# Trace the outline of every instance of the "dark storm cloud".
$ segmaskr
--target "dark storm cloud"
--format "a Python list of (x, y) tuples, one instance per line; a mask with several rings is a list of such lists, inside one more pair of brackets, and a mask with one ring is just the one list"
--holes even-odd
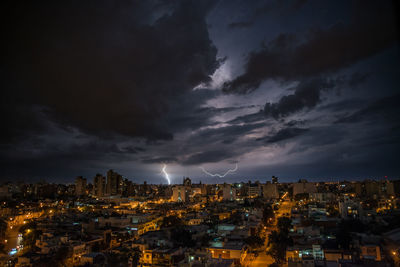
[(291, 139), (301, 135), (307, 132), (310, 129), (293, 127), (287, 127), (289, 128), (284, 128), (279, 130), (279, 131), (272, 135), (258, 139), (258, 141), (263, 140), (268, 143), (274, 143), (289, 139)]
[(258, 1), (254, 1), (250, 3), (249, 2), (245, 3), (249, 5), (254, 5), (252, 15), (246, 20), (238, 21), (229, 23), (228, 28), (232, 29), (249, 28), (253, 26), (258, 18), (265, 16), (273, 14), (279, 16), (291, 16), (295, 12), (296, 12), (306, 4), (308, 0), (284, 1), (279, 0), (275, 1), (268, 1), (267, 3)]
[(229, 121), (227, 122), (230, 124), (234, 124), (249, 123), (253, 123), (265, 120), (265, 116), (263, 110), (260, 110), (259, 112), (248, 114), (236, 117), (236, 118)]
[[(337, 175), (379, 173), (378, 168), (386, 168), (399, 173), (395, 156), (399, 148), (399, 96), (397, 91), (398, 75), (398, 49), (392, 45), (396, 35), (390, 2), (344, 1), (333, 4), (322, 4), (318, 1), (202, 1), (188, 0), (168, 1), (162, 0), (115, 2), (102, 0), (74, 1), (33, 1), (2, 1), (3, 53), (0, 75), (2, 85), (0, 114), (4, 127), (0, 137), (0, 180), (25, 177), (32, 181), (42, 178), (52, 181), (69, 182), (78, 174), (91, 179), (95, 173), (104, 173), (111, 168), (136, 178), (138, 182), (160, 181), (160, 164), (167, 163), (173, 179), (186, 172), (190, 177), (200, 172), (197, 165), (211, 163), (221, 170), (223, 164), (240, 162), (239, 179), (253, 173), (252, 178), (280, 174), (293, 177), (313, 175)], [(243, 74), (219, 87), (221, 83), (237, 75), (241, 69)], [(247, 54), (245, 62), (242, 67), (242, 56)]]
[(200, 131), (196, 137), (200, 140), (203, 141), (203, 140), (207, 140), (207, 142), (221, 140), (229, 140), (233, 141), (240, 137), (241, 137), (252, 132), (253, 131), (263, 127), (267, 124), (264, 123), (256, 123), (252, 124), (236, 125), (231, 125), (223, 127), (207, 129)]
[(228, 26), (230, 29), (241, 28), (246, 28), (250, 27), (255, 23), (252, 21), (242, 21), (238, 22), (235, 22), (228, 24)]
[(13, 144), (17, 143), (21, 140), (32, 134), (38, 134), (48, 130), (48, 123), (46, 122), (47, 116), (43, 112), (42, 108), (36, 106), (26, 105), (22, 103), (14, 102), (9, 102), (7, 98), (1, 98), (0, 103), (1, 107), (0, 107), (2, 123), (8, 127), (5, 130), (1, 131), (0, 138), (0, 143), (4, 145), (9, 144)]
[(368, 1), (361, 1), (354, 5), (352, 18), (349, 23), (339, 22), (326, 29), (311, 29), (305, 37), (292, 34), (281, 34), (258, 51), (250, 53), (247, 60), (244, 73), (233, 80), (224, 84), (223, 90), (228, 93), (247, 93), (257, 89), (264, 80), (271, 79), (291, 80), (334, 72), (377, 53), (390, 46), (398, 38), (391, 3), (373, 4)]
[(352, 99), (347, 99), (334, 102), (324, 105), (319, 106), (318, 109), (324, 112), (337, 112), (347, 110), (351, 110), (355, 108), (357, 108), (361, 106), (366, 102), (361, 99), (355, 98), (350, 98)]
[[(2, 74), (3, 89), (8, 93), (3, 95), (3, 101), (10, 103), (10, 108), (2, 106), (8, 113), (1, 112), (10, 120), (35, 122), (30, 117), (34, 113), (22, 112), (12, 106), (22, 97), (22, 104), (27, 110), (34, 105), (45, 106), (48, 117), (62, 125), (70, 125), (90, 134), (101, 135), (109, 132), (134, 137), (141, 137), (151, 139), (172, 139), (172, 133), (157, 122), (170, 110), (170, 102), (176, 97), (187, 92), (200, 83), (207, 82), (219, 63), (216, 59), (217, 50), (209, 38), (205, 17), (210, 6), (209, 2), (184, 1), (178, 2), (158, 17), (145, 13), (152, 10), (151, 5), (139, 1), (120, 4), (103, 1), (68, 1), (62, 2), (45, 1), (38, 3), (27, 2), (13, 2), (13, 6), (5, 8), (7, 15), (4, 19), (8, 28), (3, 37), (7, 40), (8, 51)], [(10, 124), (9, 136), (18, 136), (13, 132), (28, 132), (40, 126), (26, 124), (22, 130), (20, 125)]]
[(156, 160), (146, 158), (141, 162), (148, 163), (163, 163), (163, 158), (170, 158), (177, 159), (177, 163), (184, 165), (193, 165), (205, 163), (216, 162), (226, 160), (230, 160), (244, 153), (251, 151), (254, 147), (258, 147), (259, 143), (255, 142), (252, 138), (242, 138), (264, 127), (266, 123), (254, 123), (256, 124), (235, 125), (231, 125), (223, 127), (202, 129), (190, 135), (185, 141), (181, 142), (172, 150), (167, 147), (158, 151), (162, 156), (155, 158)]
[(123, 151), (131, 153), (138, 153), (146, 151), (147, 150), (141, 147), (133, 146), (125, 146), (127, 147), (123, 147)]
[(352, 74), (348, 82), (349, 86), (354, 88), (355, 87), (361, 84), (365, 83), (370, 76), (370, 74), (368, 73), (362, 73), (356, 72)]
[(308, 122), (305, 120), (291, 120), (287, 122), (286, 121), (285, 126), (290, 127), (292, 127), (300, 125), (304, 125)]
[(400, 147), (400, 124), (397, 125), (392, 127), (390, 127), (383, 132), (381, 132), (378, 134), (373, 135), (369, 136), (363, 140), (363, 145), (373, 147), (385, 146), (389, 146)]
[(325, 89), (329, 89), (333, 88), (335, 83), (331, 81), (324, 79), (313, 79), (313, 80), (301, 82), (295, 89), (295, 92), (292, 94), (284, 96), (276, 103), (266, 103), (264, 110), (264, 114), (268, 117), (272, 117), (276, 119), (281, 117), (285, 117), (291, 114), (304, 109), (310, 109), (314, 107), (321, 101), (320, 94), (321, 90)]
[(155, 158), (148, 158), (140, 160), (142, 161), (142, 162), (147, 164), (162, 163), (170, 163), (177, 162), (178, 160), (177, 158), (173, 157), (159, 157)]
[(387, 121), (398, 121), (400, 117), (400, 105), (399, 107), (400, 99), (400, 94), (396, 94), (396, 95), (385, 97), (376, 101), (375, 101), (366, 107), (351, 114), (342, 116), (342, 117), (336, 120), (336, 123), (357, 123), (363, 121), (374, 121), (382, 123), (382, 120)]
[(185, 160), (181, 163), (184, 165), (195, 165), (205, 163), (209, 163), (216, 162), (231, 158), (231, 157), (236, 155), (237, 153), (233, 150), (209, 150), (211, 151), (200, 152), (190, 156)]
[(69, 150), (71, 155), (76, 155), (74, 154), (80, 151), (86, 153), (91, 153), (95, 154), (102, 153), (106, 154), (115, 153), (124, 153), (124, 151), (119, 148), (116, 144), (110, 144), (102, 142), (96, 141), (89, 141), (89, 142), (81, 144), (79, 144), (75, 143), (70, 146)]
[(234, 111), (236, 111), (253, 107), (251, 106), (246, 106), (230, 107), (218, 108), (206, 105), (207, 101), (221, 95), (221, 92), (217, 90), (205, 89), (199, 89), (197, 90), (191, 91), (176, 97), (171, 101), (170, 110), (160, 121), (165, 128), (172, 132), (181, 132), (185, 130), (195, 130), (203, 127), (217, 125), (218, 123), (212, 120), (215, 116)]
[(263, 4), (255, 10), (255, 16), (267, 15), (271, 13), (272, 12), (280, 14), (289, 14), (289, 13), (298, 11), (301, 8), (309, 1), (305, 0), (298, 0), (290, 1), (286, 0), (286, 1), (275, 0), (273, 1), (267, 1), (269, 2)]
[(306, 134), (302, 135), (297, 141), (296, 145), (289, 153), (299, 152), (303, 152), (312, 149), (319, 148), (323, 146), (335, 145), (335, 144), (339, 145), (346, 140), (346, 136), (348, 137), (347, 129), (338, 128), (333, 126), (314, 126), (316, 127), (309, 128)]
[[(294, 93), (289, 95), (283, 96), (277, 103), (266, 103), (264, 109), (264, 114), (268, 117), (272, 117), (276, 119), (284, 117), (302, 110), (310, 110), (317, 106), (321, 101), (321, 91), (336, 89), (339, 93), (343, 87), (347, 85), (351, 87), (355, 87), (365, 82), (369, 75), (367, 74), (354, 73), (349, 76), (341, 76), (336, 78), (326, 79), (319, 78), (309, 79), (303, 79), (294, 89)], [(326, 109), (331, 111), (348, 110), (358, 105), (363, 101), (355, 99), (350, 100), (348, 99), (337, 103), (332, 103), (320, 108), (320, 110)]]

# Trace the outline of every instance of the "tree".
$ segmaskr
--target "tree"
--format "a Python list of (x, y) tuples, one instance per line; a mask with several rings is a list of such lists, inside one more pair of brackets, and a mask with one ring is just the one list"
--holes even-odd
[(57, 264), (57, 266), (64, 266), (66, 262), (66, 261), (70, 255), (70, 251), (68, 247), (64, 246), (58, 249), (54, 257), (54, 259)]
[(219, 223), (219, 219), (218, 215), (211, 215), (207, 221), (204, 223), (212, 229), (215, 230)]
[(164, 217), (162, 221), (161, 226), (163, 228), (167, 227), (183, 225), (183, 221), (178, 217), (173, 215), (165, 217)]
[(339, 212), (338, 209), (335, 208), (334, 205), (330, 205), (328, 206), (327, 207), (327, 213), (329, 213), (329, 217), (337, 217), (339, 216)]
[(268, 240), (268, 244), (269, 248), (267, 252), (267, 254), (271, 255), (272, 259), (273, 257), (276, 263), (281, 263), (285, 261), (286, 247), (292, 244), (292, 239), (288, 236), (289, 235), (285, 232), (272, 231), (270, 235), (269, 233)]
[(27, 230), (29, 229), (33, 230), (31, 229), (36, 229), (37, 227), (37, 226), (36, 222), (32, 221), (29, 222), (21, 226), (19, 229), (20, 232), (23, 233)]
[(6, 221), (2, 219), (0, 219), (0, 239), (4, 239), (5, 237), (5, 236), (7, 229), (8, 225)]
[(242, 214), (241, 212), (236, 212), (234, 213), (233, 213), (229, 219), (229, 223), (236, 225), (241, 225), (243, 223)]
[(341, 248), (348, 249), (349, 249), (350, 245), (352, 239), (351, 232), (357, 232), (361, 233), (365, 231), (366, 229), (365, 225), (359, 220), (357, 219), (353, 219), (351, 220), (343, 220), (339, 223), (338, 232), (336, 236), (336, 239)]
[(273, 231), (269, 234), (268, 239), (268, 244), (269, 248), (267, 254), (271, 255), (277, 263), (281, 263), (285, 261), (285, 255), (287, 246), (294, 244), (292, 240), (289, 236), (289, 230), (291, 226), (291, 219), (287, 217), (280, 217), (277, 223), (278, 231)]
[(307, 193), (298, 193), (300, 194), (296, 194), (294, 198), (295, 201), (306, 200), (310, 199), (309, 198), (309, 194)]
[(139, 261), (142, 256), (142, 252), (139, 247), (135, 247), (132, 249), (131, 256), (132, 262), (132, 266), (137, 266), (139, 263)]
[(6, 233), (7, 231), (8, 225), (6, 221), (2, 219), (0, 219), (0, 252), (6, 253), (5, 252), (5, 246), (2, 241), (5, 240)]
[(245, 242), (250, 248), (254, 249), (262, 247), (264, 244), (264, 239), (258, 236), (250, 236), (245, 239)]
[(288, 233), (290, 228), (291, 228), (291, 222), (292, 222), (290, 218), (286, 217), (280, 217), (279, 219), (278, 217), (277, 225), (279, 232), (283, 232)]
[(207, 247), (209, 246), (209, 242), (213, 239), (212, 238), (209, 234), (205, 233), (205, 234), (201, 236), (200, 241), (200, 245), (203, 247)]
[(259, 198), (255, 198), (253, 202), (253, 207), (256, 208), (262, 208), (264, 205), (264, 201), (262, 197), (257, 197)]
[(110, 252), (106, 254), (107, 262), (107, 263), (111, 265), (112, 264), (114, 266), (120, 266), (122, 262), (121, 263), (120, 255), (114, 252)]
[(19, 230), (22, 234), (23, 236), (23, 241), (24, 249), (28, 248), (32, 248), (35, 244), (37, 238), (38, 240), (40, 233), (42, 232), (37, 230), (37, 224), (33, 221), (21, 226)]
[(268, 244), (269, 248), (267, 252), (275, 261), (275, 262), (280, 263), (284, 261), (285, 257), (286, 246), (285, 244), (281, 242), (282, 238), (279, 232), (275, 231), (272, 231), (270, 235), (269, 233), (268, 240)]
[(272, 206), (269, 204), (268, 204), (264, 207), (263, 212), (263, 221), (265, 225), (267, 225), (270, 219), (274, 218), (274, 212)]
[(139, 247), (133, 247), (132, 249), (126, 248), (121, 249), (119, 255), (114, 255), (110, 257), (119, 258), (117, 259), (123, 266), (127, 266), (129, 261), (132, 261), (132, 266), (137, 266), (142, 255), (142, 253)]
[(192, 234), (188, 230), (181, 228), (174, 228), (171, 233), (171, 238), (173, 242), (176, 247), (182, 246), (183, 247), (193, 247), (195, 246), (195, 242), (192, 238)]

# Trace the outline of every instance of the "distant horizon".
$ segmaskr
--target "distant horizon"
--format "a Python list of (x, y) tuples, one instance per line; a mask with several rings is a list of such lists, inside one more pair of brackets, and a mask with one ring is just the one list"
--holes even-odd
[[(355, 182), (371, 180), (376, 181), (385, 181), (383, 180), (393, 181), (400, 180), (400, 177), (386, 177), (384, 176), (380, 177), (338, 178), (330, 177), (332, 178), (309, 178), (305, 177), (295, 178), (282, 178), (278, 176), (274, 175), (274, 176), (278, 177), (278, 183), (296, 183), (301, 180), (307, 180), (307, 182)], [(231, 184), (238, 183), (247, 183), (250, 181), (253, 183), (258, 182), (262, 183), (271, 182), (272, 175), (267, 178), (265, 177), (260, 178), (244, 179), (236, 179), (234, 180), (229, 178), (224, 180), (211, 177), (204, 177), (202, 178), (186, 176), (182, 176), (179, 181), (175, 181), (179, 178), (171, 178), (171, 185), (178, 185), (183, 183), (183, 179), (187, 177), (191, 179), (192, 184), (199, 184), (201, 181), (201, 184), (220, 184), (227, 183)], [(96, 174), (92, 175), (93, 176), (78, 175), (66, 181), (54, 180), (43, 178), (28, 182), (23, 179), (11, 180), (5, 180), (0, 182), (0, 184), (11, 183), (24, 183), (28, 184), (30, 183), (34, 184), (43, 182), (51, 184), (74, 184), (76, 178), (81, 176), (87, 180), (87, 183), (92, 183)], [(145, 180), (137, 181), (127, 176), (122, 175), (123, 179), (127, 179), (132, 182), (136, 184), (144, 184), (145, 181), (149, 185), (169, 185), (166, 181), (161, 178), (158, 183), (154, 181)], [(106, 172), (105, 174), (99, 173), (100, 174), (107, 178)]]

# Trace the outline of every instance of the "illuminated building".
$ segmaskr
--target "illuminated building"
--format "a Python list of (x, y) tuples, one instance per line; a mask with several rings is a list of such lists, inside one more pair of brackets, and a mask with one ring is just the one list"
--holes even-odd
[(234, 188), (229, 184), (225, 184), (227, 183), (223, 184), (221, 189), (222, 191), (222, 196), (223, 200), (227, 200), (231, 201), (236, 199), (236, 192), (235, 188)]
[(191, 187), (192, 183), (190, 178), (188, 177), (184, 178), (183, 179), (183, 185), (186, 186)]
[(263, 192), (264, 199), (265, 198), (270, 198), (268, 199), (275, 198), (279, 198), (279, 195), (278, 188), (277, 184), (268, 182), (266, 184), (262, 186)]
[(78, 196), (82, 196), (86, 194), (86, 190), (87, 180), (81, 176), (78, 176), (75, 181), (75, 194)]
[(173, 187), (172, 201), (177, 202), (187, 202), (188, 200), (189, 195), (188, 188), (185, 186), (180, 186), (178, 185)]
[(104, 196), (104, 195), (106, 191), (106, 178), (100, 174), (98, 174), (94, 177), (93, 188), (93, 195), (97, 196), (95, 197), (100, 197)]
[(247, 193), (249, 197), (257, 197), (261, 195), (260, 185), (257, 181), (256, 183), (252, 184), (254, 183), (249, 183), (247, 187)]
[(316, 193), (317, 191), (317, 189), (315, 183), (307, 182), (307, 180), (301, 180), (297, 183), (294, 183), (293, 186), (293, 195), (296, 196), (297, 194), (312, 193)]
[(107, 194), (110, 195), (114, 195), (121, 194), (123, 189), (123, 180), (122, 176), (112, 170), (109, 170), (107, 173)]

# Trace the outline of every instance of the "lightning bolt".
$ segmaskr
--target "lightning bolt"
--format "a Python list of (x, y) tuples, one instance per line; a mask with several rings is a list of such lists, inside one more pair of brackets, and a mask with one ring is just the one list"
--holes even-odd
[(201, 170), (208, 175), (213, 177), (217, 177), (222, 178), (229, 174), (229, 173), (233, 173), (238, 169), (238, 165), (237, 163), (234, 169), (230, 169), (223, 174), (219, 174), (217, 173), (213, 174), (207, 171), (202, 167), (200, 167)]
[(167, 179), (169, 186), (171, 184), (170, 180), (169, 175), (166, 171), (166, 167), (167, 167), (165, 163), (162, 169), (163, 174), (164, 172), (165, 178)]

